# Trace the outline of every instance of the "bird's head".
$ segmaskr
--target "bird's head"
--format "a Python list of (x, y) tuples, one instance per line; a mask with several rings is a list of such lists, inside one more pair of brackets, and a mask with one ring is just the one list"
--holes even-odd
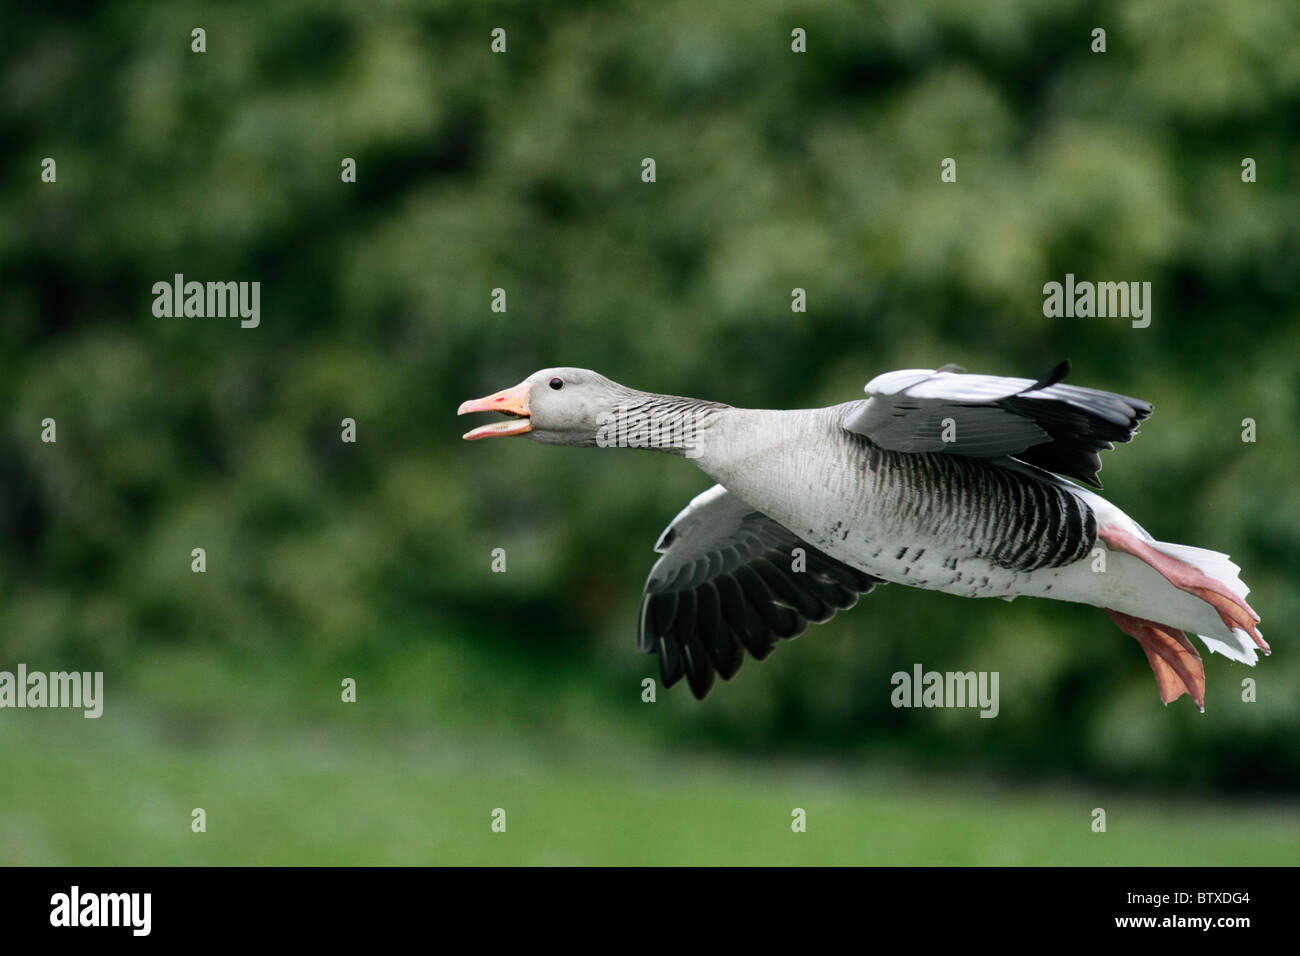
[(460, 405), (457, 415), (475, 412), (499, 412), (509, 416), (507, 420), (481, 426), (462, 435), (467, 440), (525, 434), (533, 440), (549, 444), (581, 446), (596, 444), (600, 427), (614, 414), (631, 392), (592, 370), (563, 367), (539, 370), (514, 387)]

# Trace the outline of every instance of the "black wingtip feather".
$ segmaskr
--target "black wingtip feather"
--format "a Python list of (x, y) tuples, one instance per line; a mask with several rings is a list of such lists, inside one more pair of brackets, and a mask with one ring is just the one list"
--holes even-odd
[(1152, 405), (1144, 401), (1113, 393), (1064, 385), (1049, 394), (1028, 398), (1024, 394), (1051, 389), (1069, 374), (1071, 367), (1068, 358), (1055, 368), (1046, 377), (1022, 392), (996, 403), (1000, 406), (1032, 420), (1050, 436), (1051, 441), (1036, 445), (1013, 457), (1037, 467), (1081, 481), (1095, 488), (1102, 488), (1098, 475), (1102, 466), (1099, 452), (1112, 449), (1115, 443), (1127, 443), (1137, 434), (1139, 423), (1151, 415)]
[(748, 563), (686, 590), (646, 593), (638, 645), (659, 653), (661, 679), (669, 688), (685, 677), (694, 697), (704, 699), (718, 677), (728, 681), (741, 669), (746, 651), (758, 661), (768, 657), (779, 640), (797, 637), (811, 621), (826, 620), (837, 611), (855, 606), (860, 594), (870, 592), (881, 580), (838, 561), (801, 541), (797, 544), (806, 551), (807, 570), (785, 572), (790, 556), (784, 545), (763, 552)]

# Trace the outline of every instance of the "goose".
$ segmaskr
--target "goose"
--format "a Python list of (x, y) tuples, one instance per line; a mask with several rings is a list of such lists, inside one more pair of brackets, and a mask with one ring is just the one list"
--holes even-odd
[(648, 448), (689, 459), (715, 482), (674, 517), (655, 545), (658, 557), (644, 586), (637, 633), (637, 650), (656, 654), (665, 688), (685, 678), (695, 698), (704, 699), (717, 678), (734, 678), (746, 655), (763, 661), (780, 640), (797, 637), (810, 622), (824, 622), (885, 582), (971, 597), (1037, 597), (1099, 606), (1144, 650), (1164, 705), (1186, 694), (1204, 714), (1205, 678), (1202, 657), (1184, 632), (1193, 632), (1208, 650), (1250, 666), (1269, 651), (1235, 564), (1223, 553), (1157, 540), (1099, 493), (1100, 452), (1132, 439), (1153, 408), (1145, 400), (1063, 383), (1071, 368), (1067, 360), (1039, 380), (968, 373), (956, 366), (886, 372), (866, 383), (866, 398), (822, 408), (786, 410), (755, 409), (633, 390), (588, 369), (565, 367), (540, 370), (511, 388), (459, 405), (458, 415), (495, 411), (508, 417), (464, 433), (467, 440), (521, 435), (549, 445)]

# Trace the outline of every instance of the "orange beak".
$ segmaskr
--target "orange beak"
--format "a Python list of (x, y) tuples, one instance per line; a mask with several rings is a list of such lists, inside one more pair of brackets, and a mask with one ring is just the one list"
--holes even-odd
[(529, 399), (530, 385), (523, 383), (483, 398), (464, 402), (459, 406), (457, 414), (494, 411), (510, 416), (511, 420), (496, 422), (473, 429), (462, 436), (465, 440), (475, 440), (491, 437), (523, 434), (531, 430)]

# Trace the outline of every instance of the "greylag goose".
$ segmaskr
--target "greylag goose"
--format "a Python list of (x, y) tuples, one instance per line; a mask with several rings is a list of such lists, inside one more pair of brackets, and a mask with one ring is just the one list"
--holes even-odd
[(1066, 361), (1040, 381), (966, 373), (954, 367), (883, 373), (866, 384), (866, 398), (824, 408), (789, 410), (752, 409), (632, 390), (587, 369), (558, 367), (537, 372), (512, 388), (460, 405), (458, 414), (493, 411), (509, 417), (465, 433), (467, 440), (516, 435), (552, 445), (649, 448), (689, 458), (717, 484), (691, 501), (663, 532), (642, 598), (637, 649), (657, 655), (665, 687), (685, 677), (695, 697), (703, 699), (717, 675), (730, 680), (748, 654), (762, 661), (781, 638), (792, 638), (886, 582), (972, 597), (1040, 597), (1099, 606), (1144, 649), (1165, 705), (1186, 693), (1204, 713), (1205, 678), (1201, 656), (1183, 631), (1194, 632), (1209, 650), (1253, 667), (1259, 651), (1269, 653), (1236, 566), (1226, 554), (1155, 540), (1123, 511), (1077, 481), (1099, 488), (1100, 452), (1131, 439), (1152, 408), (1146, 401), (1061, 383), (1070, 370)]

